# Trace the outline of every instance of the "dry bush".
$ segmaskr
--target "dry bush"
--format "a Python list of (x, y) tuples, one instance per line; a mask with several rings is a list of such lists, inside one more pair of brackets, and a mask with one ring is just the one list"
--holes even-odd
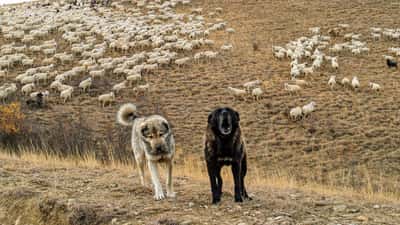
[(22, 122), (25, 117), (23, 113), (21, 111), (21, 107), (19, 103), (13, 103), (9, 104), (0, 106), (0, 134), (12, 135), (18, 133), (20, 130)]

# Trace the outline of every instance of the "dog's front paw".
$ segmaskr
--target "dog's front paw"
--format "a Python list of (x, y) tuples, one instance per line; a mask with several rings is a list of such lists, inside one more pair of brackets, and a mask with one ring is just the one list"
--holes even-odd
[(154, 199), (157, 201), (164, 199), (165, 197), (163, 192), (156, 192), (155, 196), (154, 194)]
[(243, 202), (243, 200), (241, 196), (236, 196), (235, 198), (235, 202)]
[(176, 196), (176, 192), (167, 192), (167, 197), (170, 198), (175, 198)]

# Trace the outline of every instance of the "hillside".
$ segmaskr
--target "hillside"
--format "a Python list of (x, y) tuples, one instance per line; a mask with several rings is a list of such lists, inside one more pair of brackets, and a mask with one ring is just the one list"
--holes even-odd
[(375, 202), (303, 192), (296, 189), (268, 186), (249, 186), (250, 193), (254, 199), (240, 204), (233, 203), (232, 186), (228, 184), (224, 188), (222, 203), (217, 206), (210, 205), (210, 195), (207, 177), (179, 176), (174, 180), (177, 194), (176, 199), (169, 199), (157, 202), (152, 199), (152, 191), (150, 187), (142, 187), (138, 178), (130, 167), (106, 167), (93, 163), (83, 163), (79, 165), (70, 162), (48, 159), (27, 157), (21, 159), (0, 155), (0, 175), (1, 179), (0, 194), (0, 224), (62, 224), (77, 225), (110, 224), (114, 225), (143, 224), (158, 224), (163, 225), (182, 224), (239, 224), (243, 225), (262, 224), (351, 224), (400, 224), (400, 204)]
[[(81, 117), (93, 131), (92, 136), (100, 146), (108, 145), (106, 137), (121, 134), (114, 132), (119, 127), (115, 123), (115, 113), (119, 105), (126, 102), (135, 102), (143, 115), (159, 113), (168, 118), (173, 126), (179, 151), (178, 163), (190, 155), (201, 159), (203, 146), (202, 139), (208, 113), (217, 106), (228, 105), (240, 112), (243, 131), (247, 141), (250, 164), (261, 168), (263, 175), (286, 174), (297, 180), (314, 181), (324, 184), (343, 186), (386, 192), (397, 193), (400, 187), (400, 133), (398, 127), (400, 123), (399, 110), (399, 70), (387, 68), (382, 55), (389, 55), (388, 47), (399, 47), (399, 40), (381, 39), (375, 42), (370, 35), (370, 27), (398, 29), (399, 5), (396, 0), (334, 1), (317, 0), (281, 1), (225, 1), (221, 0), (209, 1), (198, 0), (187, 4), (179, 4), (173, 9), (178, 13), (191, 14), (194, 8), (202, 8), (200, 15), (204, 16), (205, 23), (216, 23), (218, 18), (227, 23), (227, 27), (236, 29), (234, 34), (229, 34), (223, 30), (214, 31), (207, 37), (215, 42), (213, 46), (207, 46), (192, 52), (179, 51), (179, 57), (193, 57), (193, 53), (205, 50), (216, 51), (220, 53), (216, 59), (182, 66), (170, 64), (150, 73), (144, 73), (142, 84), (150, 84), (150, 91), (138, 97), (130, 87), (118, 94), (114, 103), (104, 108), (100, 107), (97, 99), (99, 95), (110, 92), (112, 86), (126, 79), (109, 71), (102, 79), (95, 79), (89, 93), (79, 93), (78, 83), (88, 77), (89, 70), (63, 82), (74, 87), (73, 97), (64, 104), (57, 91), (51, 91), (47, 107), (40, 109), (23, 108), (32, 130), (41, 129), (48, 131), (58, 130), (56, 124), (67, 124), (70, 118), (77, 121)], [(325, 65), (309, 77), (303, 78), (311, 84), (296, 95), (289, 94), (282, 86), (290, 79), (290, 59), (277, 60), (272, 54), (271, 45), (283, 45), (302, 36), (311, 36), (310, 27), (321, 26), (321, 34), (328, 35), (328, 29), (337, 27), (341, 22), (351, 25), (345, 33), (359, 33), (370, 49), (369, 53), (355, 56), (348, 52), (337, 54), (340, 66), (337, 71)], [(66, 24), (89, 24), (94, 27), (96, 23), (122, 21), (124, 17), (135, 18), (137, 7), (130, 2), (122, 2), (119, 7), (101, 8), (95, 10), (59, 8), (66, 15), (88, 15), (93, 21), (72, 19)], [(228, 86), (242, 88), (243, 83), (257, 79), (265, 81), (267, 86), (261, 100), (236, 100), (227, 91)], [(331, 74), (338, 78), (358, 76), (362, 86), (358, 92), (338, 86), (332, 90), (326, 85)], [(306, 104), (311, 101), (317, 102), (317, 109), (309, 118), (294, 122), (286, 116), (290, 108)], [(33, 41), (32, 46), (53, 39), (57, 44), (57, 53), (72, 53), (71, 45), (62, 38), (66, 30), (59, 29), (41, 39)], [(46, 7), (21, 8), (16, 9), (23, 22), (25, 9), (44, 24), (51, 21), (41, 17), (42, 13), (51, 11), (55, 15), (56, 6)], [(57, 71), (57, 75), (70, 70), (86, 57), (80, 56), (65, 64), (55, 60), (53, 71)], [(127, 52), (113, 51), (106, 47), (103, 58), (129, 56), (151, 48), (132, 48)], [(16, 63), (8, 72), (1, 84), (14, 81), (15, 77), (29, 69)], [(32, 67), (43, 66), (44, 54), (26, 51), (27, 55), (34, 60)], [(13, 9), (1, 7), (2, 25), (8, 22), (12, 24)], [(373, 93), (368, 87), (368, 82), (376, 82), (383, 86), (381, 93)], [(95, 44), (101, 45), (106, 37), (99, 34), (91, 35), (87, 40), (94, 37)], [(16, 40), (5, 38), (4, 31), (0, 35), (0, 45), (10, 44)], [(344, 42), (344, 35), (331, 38), (329, 46)], [(15, 100), (24, 103), (27, 97), (18, 92), (10, 101)], [(225, 44), (232, 44), (232, 51), (222, 52), (220, 47)], [(209, 16), (218, 7), (222, 8), (221, 13), (213, 17)], [(48, 83), (39, 85), (38, 90), (46, 90), (52, 78)], [(22, 43), (17, 40), (15, 45), (21, 47)], [(269, 197), (274, 192), (261, 194)], [(207, 186), (201, 186), (202, 190), (208, 190)], [(298, 206), (288, 204), (289, 208)], [(129, 151), (129, 142), (125, 146)], [(324, 207), (315, 209), (324, 211)]]

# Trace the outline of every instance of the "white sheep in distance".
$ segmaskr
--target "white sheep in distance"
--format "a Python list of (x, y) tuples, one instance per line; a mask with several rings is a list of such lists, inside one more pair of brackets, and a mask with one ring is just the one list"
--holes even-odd
[(126, 83), (127, 85), (127, 81), (123, 81), (120, 83), (116, 84), (112, 87), (112, 91), (116, 92), (114, 93), (117, 94), (122, 90), (127, 88)]
[(114, 92), (110, 92), (110, 93), (100, 95), (98, 98), (98, 100), (103, 108), (104, 106), (105, 108), (105, 106), (108, 102), (111, 106), (111, 103), (115, 101), (115, 96)]
[(35, 87), (35, 84), (34, 83), (30, 83), (28, 84), (27, 84), (23, 86), (22, 85), (21, 92), (25, 95), (27, 95), (31, 93)]
[(230, 87), (228, 87), (228, 89), (229, 93), (230, 93), (236, 98), (242, 98), (244, 100), (247, 93), (246, 91), (241, 89)]
[(309, 84), (307, 81), (293, 78), (292, 79), (291, 81), (295, 83), (294, 84), (301, 86), (308, 86)]
[(254, 89), (253, 89), (251, 93), (253, 97), (254, 97), (257, 102), (262, 95), (263, 95), (264, 91), (259, 87)]
[(337, 57), (332, 57), (331, 60), (331, 65), (333, 69), (337, 70), (339, 67), (339, 65), (337, 61)]
[(140, 85), (133, 89), (137, 96), (138, 95), (142, 93), (144, 94), (145, 93), (149, 90), (150, 86), (149, 84), (144, 84), (146, 85)]
[(250, 89), (254, 88), (262, 83), (260, 79), (259, 81), (258, 79), (256, 80), (247, 82), (243, 84), (243, 86), (247, 91), (248, 92), (250, 93)]
[(350, 80), (346, 77), (345, 77), (341, 80), (341, 84), (345, 87), (350, 85)]
[(296, 120), (302, 117), (302, 108), (300, 107), (294, 107), (296, 108), (292, 108), (289, 113), (289, 115), (292, 120)]
[(130, 83), (128, 84), (132, 85), (132, 83), (140, 81), (142, 77), (141, 74), (137, 73), (135, 74), (133, 74), (126, 77), (126, 80)]
[(369, 85), (371, 89), (372, 90), (378, 92), (382, 90), (380, 89), (382, 89), (380, 85), (376, 83), (370, 82)]
[(79, 88), (80, 88), (84, 91), (82, 92), (86, 92), (87, 89), (91, 90), (90, 89), (90, 88), (92, 85), (92, 78), (90, 77), (84, 80), (79, 83)]
[(306, 117), (310, 114), (315, 110), (316, 103), (313, 101), (311, 102), (310, 103), (303, 106), (302, 109), (303, 115)]
[(301, 86), (297, 85), (293, 85), (286, 83), (284, 84), (284, 88), (287, 92), (288, 90), (290, 94), (293, 93), (297, 93), (302, 89)]
[(333, 77), (332, 75), (328, 81), (328, 84), (330, 87), (332, 91), (333, 89), (336, 84), (336, 76), (333, 75)]
[(66, 101), (72, 98), (73, 88), (74, 87), (70, 87), (66, 89), (61, 91), (60, 96), (60, 98), (62, 98), (64, 103), (66, 103)]
[(351, 86), (352, 86), (354, 90), (356, 90), (360, 87), (360, 83), (357, 76), (354, 76), (351, 82)]

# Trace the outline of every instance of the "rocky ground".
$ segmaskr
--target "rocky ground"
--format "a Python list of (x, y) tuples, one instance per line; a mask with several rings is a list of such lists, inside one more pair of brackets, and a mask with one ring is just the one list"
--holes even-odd
[(188, 177), (179, 177), (175, 179), (177, 198), (157, 202), (153, 200), (151, 187), (141, 187), (137, 176), (128, 168), (112, 168), (93, 166), (78, 166), (44, 162), (35, 162), (0, 156), (0, 225), (66, 224), (75, 225), (104, 224), (120, 225), (137, 224), (227, 224), (234, 225), (277, 224), (307, 224), (311, 225), (320, 224), (389, 224), (394, 225), (400, 223), (400, 204), (372, 202), (300, 192), (296, 189), (274, 188), (268, 186), (248, 187), (254, 199), (240, 204), (234, 203), (229, 185), (224, 188), (222, 204), (211, 206), (209, 186), (207, 180)]

